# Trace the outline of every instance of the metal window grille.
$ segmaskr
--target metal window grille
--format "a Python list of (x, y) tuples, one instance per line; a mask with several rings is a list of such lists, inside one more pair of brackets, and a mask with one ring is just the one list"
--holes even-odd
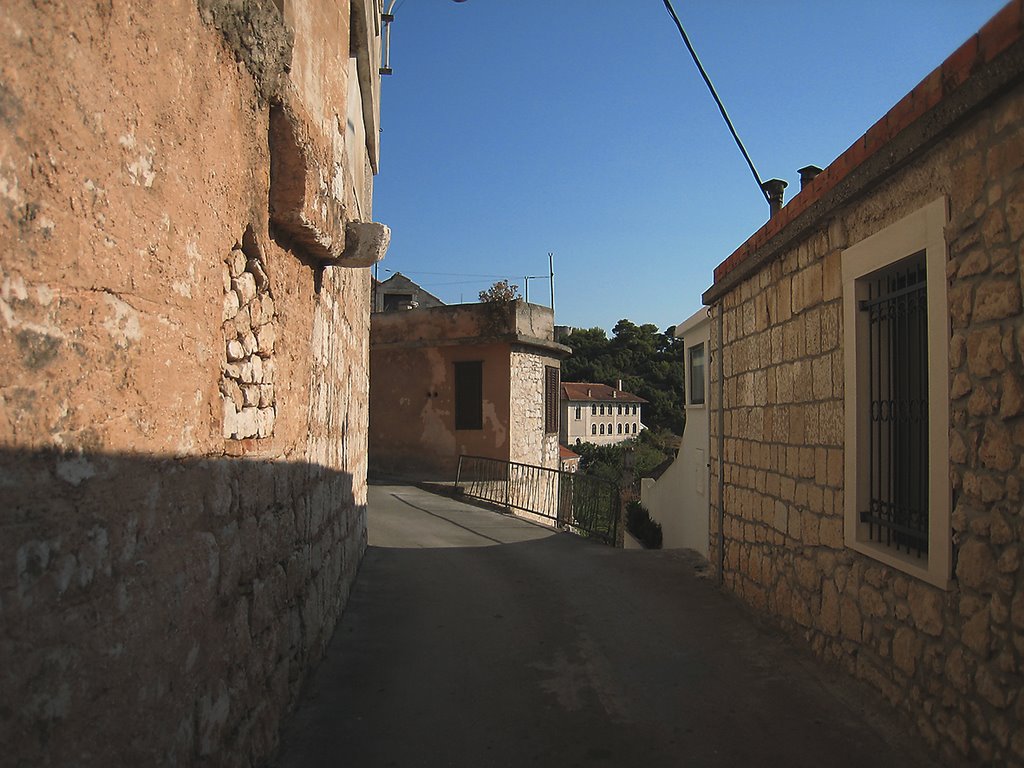
[(928, 553), (928, 389), (927, 304), (925, 254), (921, 252), (864, 279), (867, 295), (858, 305), (867, 318), (866, 342), (868, 347), (867, 383), (869, 428), (868, 497), (866, 508), (861, 507), (860, 520), (868, 525), (868, 534), (871, 541), (921, 557)]

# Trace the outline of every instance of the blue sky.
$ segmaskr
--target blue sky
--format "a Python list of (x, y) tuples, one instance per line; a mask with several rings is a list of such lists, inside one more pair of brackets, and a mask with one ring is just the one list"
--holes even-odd
[[(712, 270), (767, 220), (767, 206), (661, 0), (468, 0), (397, 0), (390, 59), (394, 74), (383, 79), (381, 165), (376, 180), (374, 218), (392, 227), (392, 245), (378, 272), (381, 280), (400, 270), (448, 303), (475, 301), (478, 293), (502, 276), (524, 288), (524, 275), (548, 275), (548, 252), (554, 253), (556, 323), (610, 329), (621, 318), (665, 327), (681, 322), (700, 307), (700, 295), (712, 282)], [(1001, 7), (1002, 0), (775, 1), (675, 0), (674, 6), (763, 179), (776, 177), (788, 180), (787, 201), (799, 190), (798, 168), (811, 164), (825, 167)], [(530, 301), (549, 304), (548, 280), (530, 280)]]

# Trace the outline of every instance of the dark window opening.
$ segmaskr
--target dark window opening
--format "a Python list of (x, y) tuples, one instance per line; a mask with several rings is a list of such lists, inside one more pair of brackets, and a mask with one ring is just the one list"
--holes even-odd
[(455, 430), (477, 430), (482, 429), (482, 414), (483, 408), (482, 385), (482, 361), (454, 362), (455, 372)]
[(413, 298), (412, 294), (386, 293), (383, 297), (383, 309), (385, 312), (396, 311), (406, 308), (412, 304)]

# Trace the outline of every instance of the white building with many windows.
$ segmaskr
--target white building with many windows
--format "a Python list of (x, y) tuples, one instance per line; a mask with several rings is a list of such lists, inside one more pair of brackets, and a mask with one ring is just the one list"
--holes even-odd
[(561, 412), (560, 429), (560, 440), (563, 445), (571, 446), (586, 442), (601, 445), (609, 445), (637, 436), (645, 427), (641, 421), (641, 405), (647, 402), (644, 398), (622, 390), (620, 380), (617, 387), (595, 383), (562, 383), (560, 403)]

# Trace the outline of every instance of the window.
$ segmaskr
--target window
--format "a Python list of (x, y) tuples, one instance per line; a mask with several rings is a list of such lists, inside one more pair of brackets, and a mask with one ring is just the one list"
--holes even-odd
[(605, 407), (603, 403), (600, 406), (600, 415), (604, 415), (605, 411)]
[(455, 430), (477, 430), (482, 429), (482, 413), (483, 409), (482, 386), (482, 361), (454, 362), (455, 374)]
[(389, 312), (402, 309), (410, 305), (413, 301), (413, 297), (411, 293), (386, 293), (383, 297), (383, 308), (385, 312)]
[(592, 424), (592, 435), (596, 435), (597, 433), (597, 426), (596, 424)]
[(689, 368), (687, 381), (689, 390), (689, 405), (701, 405), (705, 403), (704, 344), (700, 343), (689, 348), (688, 353)]
[(637, 433), (637, 424), (635, 423), (633, 423), (632, 428), (632, 433), (635, 434)]
[(608, 423), (607, 428), (608, 433), (610, 436), (613, 432), (612, 427), (612, 423)]
[(946, 589), (951, 571), (951, 536), (948, 443), (949, 396), (948, 365), (949, 330), (946, 294), (945, 199), (940, 199), (842, 252), (845, 363), (844, 380), (845, 416), (845, 540), (848, 547)]
[(576, 406), (575, 411), (575, 419), (577, 420), (581, 419), (581, 413), (582, 409), (581, 406)]
[(545, 366), (545, 432), (549, 434), (559, 432), (558, 405), (559, 375), (560, 372), (558, 366)]
[(592, 403), (591, 410), (592, 415), (597, 415), (597, 405)]
[(632, 410), (632, 415), (636, 415), (637, 413), (637, 406), (635, 405), (633, 405)]
[(618, 406), (618, 415), (622, 415), (623, 411), (623, 408), (621, 404), (619, 405)]
[(600, 427), (600, 434), (603, 435), (605, 434), (605, 428), (604, 424), (601, 424)]

